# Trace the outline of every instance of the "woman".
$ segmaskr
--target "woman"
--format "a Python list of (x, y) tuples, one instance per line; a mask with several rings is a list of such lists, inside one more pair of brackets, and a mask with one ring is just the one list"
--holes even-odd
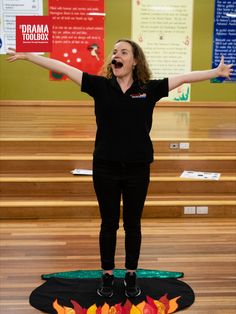
[(97, 128), (93, 164), (93, 182), (99, 205), (102, 222), (99, 239), (101, 259), (101, 266), (103, 270), (101, 285), (96, 292), (101, 296), (110, 298), (113, 294), (114, 282), (113, 270), (116, 266), (114, 261), (116, 244), (116, 236), (119, 225), (121, 196), (123, 200), (123, 219), (125, 234), (125, 249), (126, 255), (125, 266), (127, 270), (124, 281), (126, 297), (135, 297), (140, 295), (141, 291), (136, 282), (136, 275), (135, 270), (137, 269), (141, 243), (141, 217), (149, 183), (150, 169), (150, 164), (153, 160), (153, 149), (149, 134), (151, 129), (153, 109), (157, 101), (168, 95), (168, 92), (184, 83), (189, 83), (206, 80), (216, 77), (224, 77), (229, 78), (232, 71), (232, 65), (225, 65), (223, 56), (218, 67), (214, 69), (203, 71), (196, 71), (158, 80), (150, 80), (150, 72), (143, 51), (134, 41), (122, 39), (116, 42), (111, 56), (107, 64), (105, 76), (96, 76), (88, 74), (59, 61), (28, 53), (16, 53), (14, 49), (10, 49), (8, 61), (26, 60), (50, 70), (62, 73), (81, 86), (81, 90), (94, 97)]

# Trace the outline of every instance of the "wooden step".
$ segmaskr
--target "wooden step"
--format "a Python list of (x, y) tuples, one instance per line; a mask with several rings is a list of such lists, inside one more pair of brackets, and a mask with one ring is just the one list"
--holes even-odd
[[(58, 198), (54, 200), (48, 198), (28, 197), (24, 199), (22, 198), (2, 198), (0, 204), (0, 219), (15, 218), (59, 218), (90, 218), (90, 219), (99, 217), (99, 212), (97, 202), (96, 200), (82, 200), (78, 198), (69, 197), (65, 198)], [(182, 195), (178, 197), (174, 196), (163, 197), (163, 196), (148, 197), (146, 201), (143, 217), (153, 218), (156, 217), (188, 217), (194, 215), (184, 215), (184, 206), (207, 206), (209, 211), (208, 215), (202, 215), (209, 217), (236, 217), (236, 200), (231, 196), (219, 195), (221, 196), (206, 196), (202, 195), (194, 196), (186, 196)]]
[[(35, 100), (12, 100), (0, 100), (0, 107), (4, 107), (4, 106), (8, 107), (12, 106), (15, 107), (19, 106), (20, 108), (25, 107), (63, 107), (78, 107), (82, 109), (90, 107), (93, 112), (94, 105), (94, 101), (92, 100)], [(184, 106), (184, 108), (209, 108), (212, 110), (211, 108), (235, 108), (236, 106), (235, 101), (229, 102), (216, 101), (212, 102), (202, 101), (201, 102), (197, 101), (186, 102), (188, 103), (170, 102), (159, 102), (157, 108), (168, 108), (168, 107), (180, 109), (180, 106)]]
[[(216, 153), (236, 153), (236, 143), (235, 139), (231, 138), (225, 139), (220, 139), (198, 138), (181, 138), (183, 139), (176, 138), (164, 139), (152, 138), (153, 143), (153, 147), (156, 154), (162, 153), (179, 154), (185, 155), (186, 153), (190, 154), (197, 153), (205, 154), (212, 153), (212, 154)], [(180, 149), (181, 145), (186, 143), (190, 144), (189, 145), (189, 149)], [(178, 148), (171, 148), (170, 145), (176, 143)]]
[(16, 155), (45, 154), (80, 154), (78, 153), (92, 154), (94, 149), (94, 138), (81, 137), (83, 138), (67, 138), (69, 139), (61, 138), (43, 138), (39, 139), (25, 138), (16, 139), (18, 138), (0, 139), (0, 147), (1, 155)]
[[(37, 172), (69, 172), (75, 168), (92, 169), (92, 154), (48, 154), (17, 155), (4, 155), (0, 156), (0, 172), (6, 173), (21, 172), (28, 173)], [(181, 172), (185, 170), (201, 171), (236, 173), (236, 156), (231, 154), (188, 154), (184, 155), (174, 154), (159, 154), (154, 156), (154, 161), (151, 165), (151, 171), (155, 173), (174, 172)]]
[[(98, 207), (93, 188), (91, 177), (84, 177), (72, 176), (69, 172), (75, 168), (92, 169), (92, 158), (96, 128), (94, 113), (94, 105), (90, 102), (65, 102), (41, 101), (37, 102), (13, 101), (0, 104), (0, 122), (1, 126), (0, 135), (0, 190), (1, 194), (0, 213), (0, 218), (68, 218), (81, 217), (90, 218), (99, 217)], [(209, 214), (203, 217), (235, 217), (236, 205), (235, 194), (236, 153), (235, 128), (235, 106), (223, 104), (192, 104), (181, 105), (177, 104), (160, 104), (154, 109), (153, 118), (153, 126), (151, 132), (155, 154), (155, 159), (151, 166), (151, 180), (143, 217), (194, 217), (184, 215), (184, 206), (208, 206)], [(179, 177), (183, 170), (218, 172), (222, 174), (220, 181), (207, 181), (185, 180)], [(189, 149), (171, 149), (170, 144), (180, 145), (180, 143), (189, 143)], [(222, 115), (224, 119), (222, 124)]]
[[(0, 155), (0, 161), (3, 160), (3, 161), (8, 160), (28, 160), (26, 161), (33, 160), (92, 160), (92, 154), (66, 154), (38, 153), (34, 153), (36, 154), (32, 154), (26, 155), (28, 154), (12, 155)], [(155, 154), (154, 157), (155, 160), (211, 160), (236, 160), (236, 156), (235, 156), (230, 153), (207, 154), (202, 155), (201, 153), (197, 154), (184, 154), (186, 155), (178, 154), (167, 154), (161, 153), (159, 154)]]
[(180, 155), (169, 155), (161, 154), (156, 156), (155, 155), (155, 159), (151, 166), (151, 170), (158, 173), (161, 172), (182, 172), (186, 170), (193, 171), (216, 172), (222, 173), (223, 172), (233, 173), (236, 172), (236, 156), (231, 154), (227, 155), (225, 154), (219, 155), (221, 154), (215, 155), (198, 154)]
[(233, 174), (221, 175), (220, 179), (216, 181), (211, 180), (207, 180), (185, 179), (180, 177), (181, 173), (180, 174), (164, 176), (160, 174), (155, 175), (151, 175), (149, 188), (147, 193), (150, 195), (162, 194), (166, 194), (170, 193), (178, 195), (179, 194), (191, 195), (195, 194), (212, 195), (216, 195), (221, 193), (228, 194), (236, 195), (236, 176)]
[[(42, 154), (46, 153), (59, 154), (70, 154), (81, 153), (92, 154), (94, 149), (94, 137), (90, 138), (86, 137), (76, 138), (23, 138), (1, 138), (0, 143), (0, 153), (6, 155), (18, 155), (22, 154), (26, 155), (33, 154)], [(155, 154), (164, 153), (176, 154), (197, 153), (236, 153), (236, 141), (233, 139), (197, 139), (199, 138), (192, 139), (184, 138), (180, 140), (179, 138), (164, 139), (156, 138), (152, 138)], [(181, 148), (174, 149), (170, 148), (170, 144), (177, 144), (179, 148), (181, 143), (189, 143), (189, 149), (179, 149)]]
[[(70, 173), (54, 174), (27, 175), (23, 176), (21, 175), (0, 174), (0, 190), (1, 196), (49, 196), (53, 197), (58, 196), (74, 196), (79, 195), (87, 197), (88, 196), (94, 196), (94, 190), (91, 176), (74, 176)], [(211, 194), (217, 195), (222, 193), (235, 195), (236, 189), (236, 174), (222, 174), (219, 181), (205, 180), (197, 180), (180, 178), (180, 174), (165, 175), (161, 174), (151, 174), (150, 183), (148, 193), (149, 195), (164, 194), (172, 193), (177, 195), (181, 193), (194, 195), (192, 194), (196, 193), (212, 195)]]

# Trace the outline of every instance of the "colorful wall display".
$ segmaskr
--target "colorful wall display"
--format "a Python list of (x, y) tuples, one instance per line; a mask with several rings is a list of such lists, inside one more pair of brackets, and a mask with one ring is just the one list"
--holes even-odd
[[(144, 51), (153, 74), (153, 78), (161, 78), (186, 72), (191, 71), (192, 40), (193, 0), (132, 0), (132, 38), (140, 44)], [(190, 84), (185, 84), (170, 93), (169, 97), (164, 99), (170, 101), (190, 101)]]
[(236, 0), (215, 0), (214, 30), (213, 39), (213, 53), (212, 68), (215, 68), (219, 63), (222, 55), (224, 55), (225, 63), (234, 64), (234, 71), (232, 75), (230, 80), (226, 80), (223, 78), (217, 78), (211, 81), (215, 83), (230, 82), (236, 82)]
[[(66, 0), (49, 0), (49, 15), (52, 16), (53, 32), (53, 45), (50, 57), (60, 60), (91, 74), (96, 74), (100, 71), (104, 61), (104, 0)], [(63, 80), (68, 79), (63, 74), (51, 72), (50, 77), (53, 80)]]

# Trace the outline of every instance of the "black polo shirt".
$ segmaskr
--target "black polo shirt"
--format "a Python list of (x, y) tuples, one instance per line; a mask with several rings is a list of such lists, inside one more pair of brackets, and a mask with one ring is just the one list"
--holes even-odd
[(85, 92), (94, 98), (95, 104), (95, 111), (97, 127), (97, 131), (95, 144), (94, 157), (102, 160), (126, 162), (153, 162), (153, 146), (149, 135), (152, 125), (152, 116), (154, 107), (157, 101), (163, 97), (168, 96), (168, 79), (156, 80), (151, 80), (142, 87), (136, 81), (124, 94), (114, 76), (111, 80), (101, 76), (90, 75), (87, 73), (83, 73), (81, 91)]

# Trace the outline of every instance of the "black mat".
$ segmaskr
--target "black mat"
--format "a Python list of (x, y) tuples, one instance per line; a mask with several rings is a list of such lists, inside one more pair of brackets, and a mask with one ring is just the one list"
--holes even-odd
[[(58, 314), (116, 314), (139, 314), (143, 313), (148, 314), (165, 314), (177, 312), (191, 305), (194, 301), (194, 293), (190, 287), (182, 281), (175, 278), (138, 278), (138, 283), (143, 292), (138, 298), (128, 299), (124, 293), (124, 289), (123, 278), (115, 278), (115, 286), (113, 298), (103, 298), (97, 295), (96, 290), (100, 283), (100, 278), (81, 278), (71, 279), (44, 275), (47, 277), (46, 282), (34, 290), (30, 297), (30, 304), (37, 309), (47, 313)], [(88, 271), (86, 276), (90, 276)]]

